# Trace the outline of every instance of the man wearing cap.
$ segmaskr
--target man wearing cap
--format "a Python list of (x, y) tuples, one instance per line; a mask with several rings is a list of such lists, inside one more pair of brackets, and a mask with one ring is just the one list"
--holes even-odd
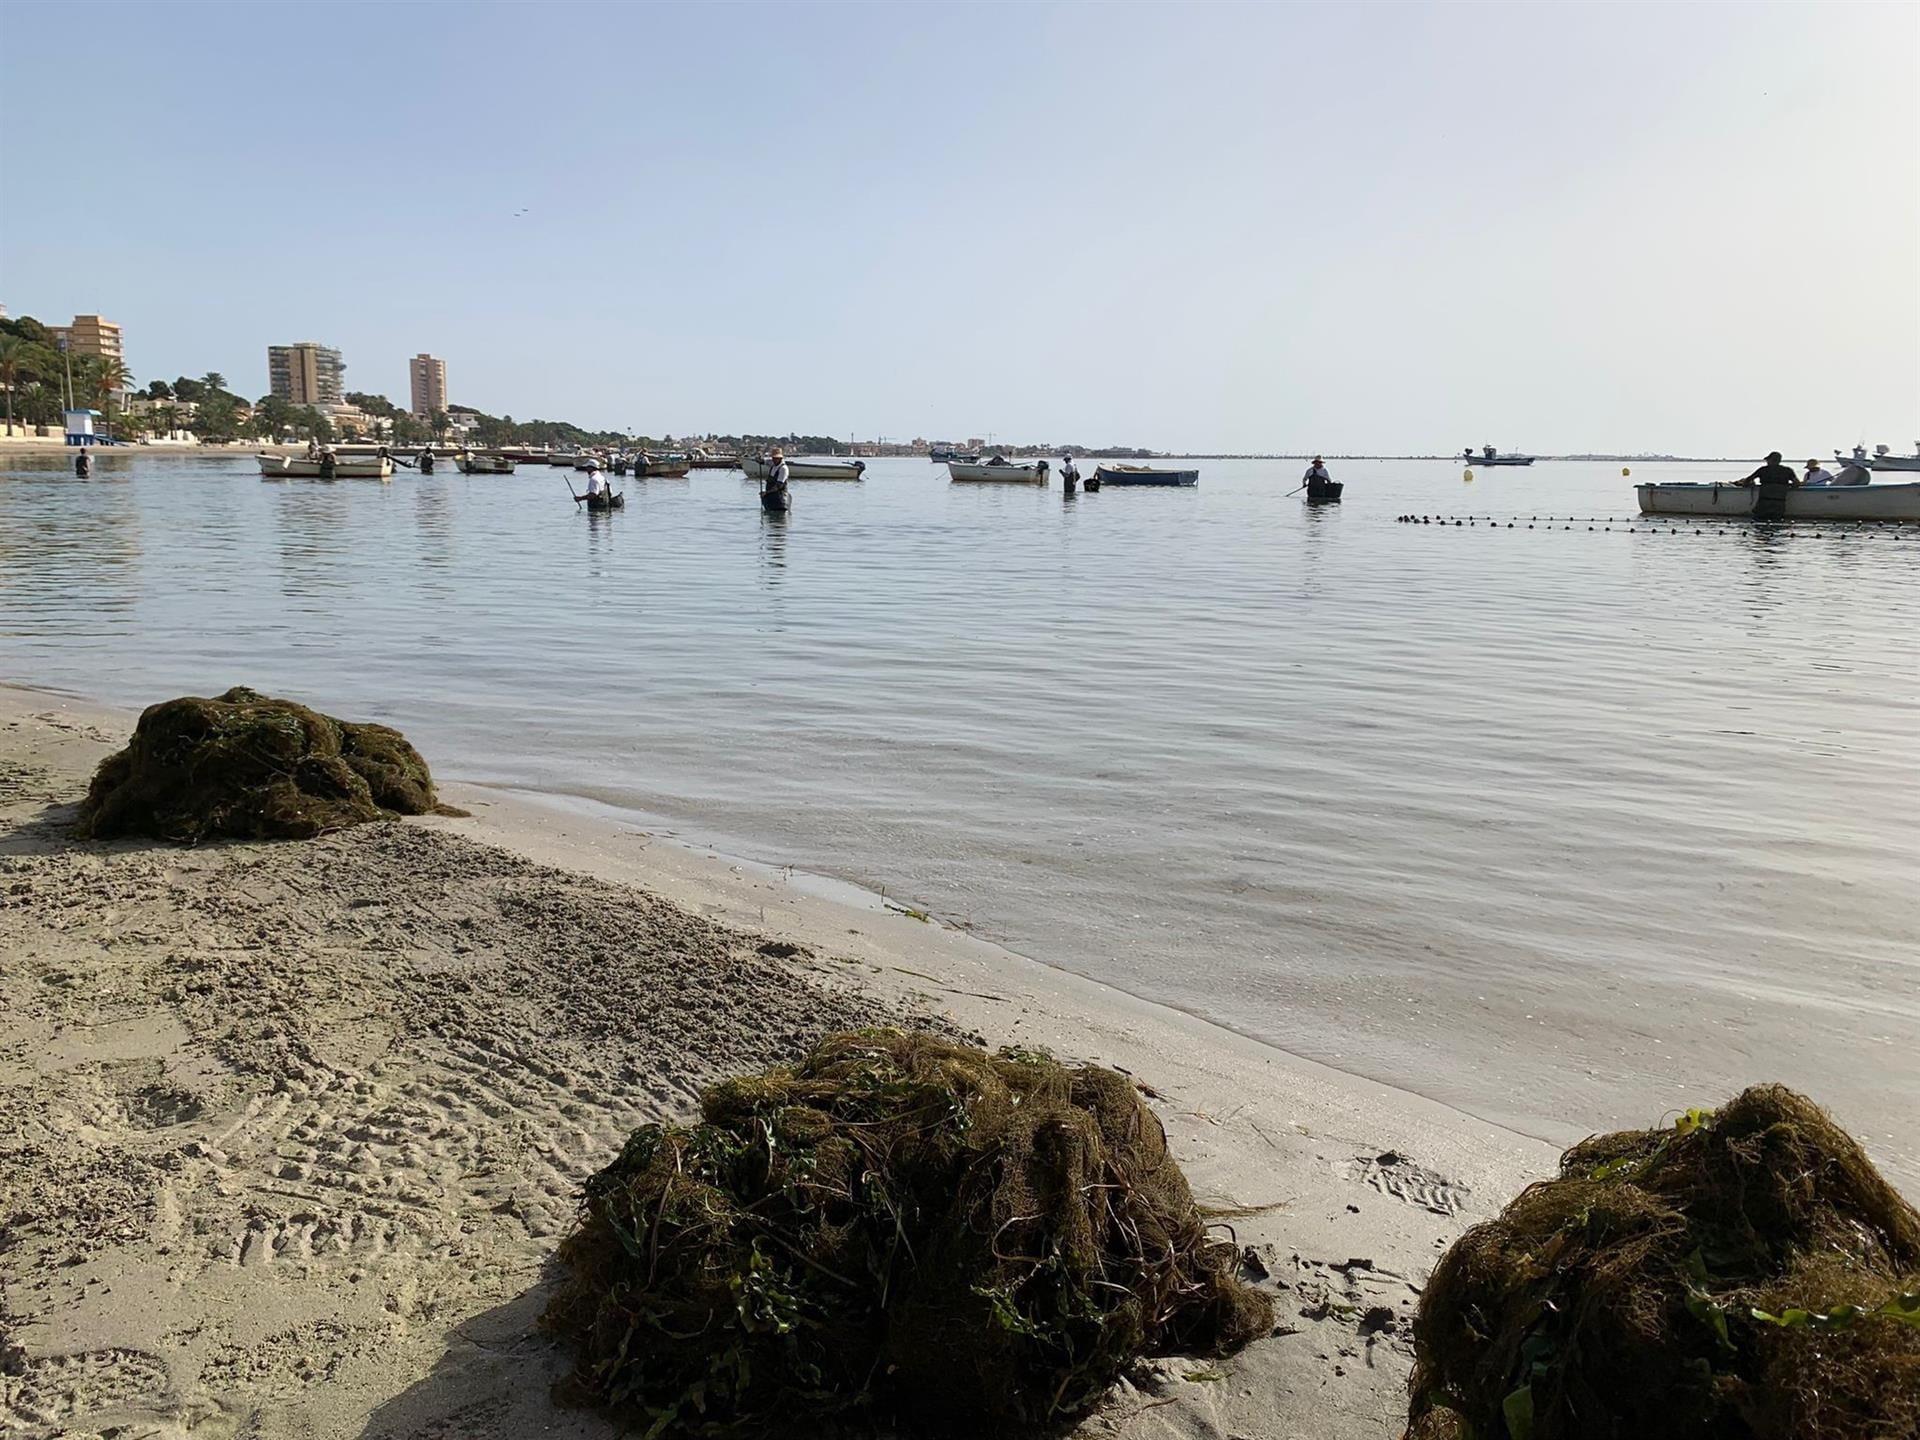
[(1783, 519), (1787, 494), (1800, 483), (1795, 471), (1781, 463), (1781, 453), (1776, 451), (1767, 455), (1765, 464), (1735, 483), (1741, 486), (1758, 486), (1752, 515), (1759, 519)]
[(772, 451), (770, 456), (771, 464), (763, 484), (763, 494), (773, 494), (783, 492), (787, 489), (789, 478), (789, 468), (782, 448), (777, 446)]
[(1806, 461), (1806, 471), (1801, 480), (1802, 486), (1827, 486), (1833, 484), (1834, 478), (1831, 472), (1826, 471), (1817, 458)]

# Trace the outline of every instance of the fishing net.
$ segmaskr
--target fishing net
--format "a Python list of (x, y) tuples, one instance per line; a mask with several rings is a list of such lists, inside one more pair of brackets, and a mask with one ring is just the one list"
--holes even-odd
[(846, 1424), (903, 1423), (919, 1431), (984, 1433), (1046, 1426), (1085, 1413), (1128, 1365), (1147, 1353), (1234, 1351), (1271, 1326), (1271, 1300), (1240, 1283), (1234, 1245), (1209, 1235), (1159, 1124), (1124, 1075), (1024, 1051), (989, 1052), (921, 1034), (883, 1030), (827, 1038), (796, 1067), (723, 1082), (704, 1095), (702, 1124), (643, 1127), (587, 1186), (581, 1221), (559, 1252), (569, 1274), (545, 1321), (579, 1346), (568, 1397), (625, 1411), (661, 1434), (814, 1433)]
[(237, 686), (216, 699), (181, 697), (145, 709), (127, 747), (101, 763), (79, 812), (81, 833), (97, 839), (139, 834), (189, 844), (209, 838), (307, 838), (346, 826), (406, 814), (449, 811), (437, 802), (428, 765), (398, 731), (382, 725), (346, 723), (294, 703)]
[(1448, 1251), (1433, 1274), (1416, 1318), (1410, 1440), (1679, 1440), (1920, 1440), (1920, 1215), (1881, 1178), (1859, 1146), (1816, 1106), (1788, 1089), (1773, 1085), (1750, 1088), (1717, 1112), (1690, 1112), (1672, 1129), (1624, 1132), (1590, 1139), (1565, 1153), (1559, 1178), (1528, 1187), (1497, 1219), (1472, 1229)]

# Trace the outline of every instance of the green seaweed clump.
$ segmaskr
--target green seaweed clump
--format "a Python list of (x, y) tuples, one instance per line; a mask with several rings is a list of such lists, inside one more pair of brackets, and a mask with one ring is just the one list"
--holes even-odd
[(398, 731), (382, 725), (343, 722), (296, 703), (237, 687), (215, 699), (180, 697), (144, 710), (128, 746), (100, 764), (81, 808), (78, 828), (84, 837), (104, 839), (138, 834), (187, 844), (215, 837), (251, 839), (301, 839), (399, 814), (458, 813), (438, 803), (428, 765)]
[(1777, 1084), (1747, 1089), (1718, 1112), (1691, 1111), (1672, 1128), (1595, 1136), (1564, 1154), (1559, 1178), (1529, 1186), (1498, 1218), (1470, 1230), (1441, 1258), (1416, 1316), (1410, 1440), (1920, 1440), (1920, 1215), (1886, 1183), (1856, 1142), (1810, 1101)]
[(1147, 1353), (1230, 1353), (1271, 1327), (1271, 1300), (1240, 1282), (1235, 1246), (1209, 1234), (1159, 1124), (1123, 1074), (1019, 1050), (994, 1053), (921, 1034), (877, 1030), (826, 1038), (798, 1066), (720, 1083), (704, 1095), (702, 1124), (644, 1126), (586, 1187), (582, 1219), (559, 1252), (570, 1275), (547, 1311), (546, 1325), (579, 1347), (567, 1398), (624, 1412), (656, 1435), (814, 1433), (898, 1423), (920, 1432), (999, 1433), (1053, 1426), (1090, 1410), (1125, 1368)]

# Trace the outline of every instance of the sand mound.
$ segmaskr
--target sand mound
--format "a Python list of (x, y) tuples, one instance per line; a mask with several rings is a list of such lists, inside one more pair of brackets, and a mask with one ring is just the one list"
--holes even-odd
[(428, 765), (398, 731), (380, 725), (343, 722), (294, 703), (236, 686), (217, 699), (181, 697), (144, 710), (129, 745), (100, 764), (81, 809), (80, 833), (95, 839), (139, 834), (188, 844), (215, 836), (250, 839), (307, 838), (358, 823), (446, 809), (437, 804)]
[(798, 1431), (898, 1420), (931, 1430), (1029, 1429), (1085, 1413), (1127, 1365), (1147, 1352), (1235, 1350), (1271, 1325), (1270, 1300), (1238, 1282), (1234, 1246), (1209, 1237), (1160, 1125), (1123, 1075), (1026, 1052), (985, 1050), (886, 1029), (828, 1038), (798, 1066), (725, 1082), (706, 1093), (699, 1126), (644, 1126), (587, 1186), (582, 1223), (560, 1250), (572, 1276), (547, 1313), (547, 1325), (579, 1343), (574, 1397), (644, 1415), (660, 1433)]
[(1722, 1440), (1916, 1440), (1920, 1422), (1920, 1215), (1883, 1181), (1857, 1144), (1812, 1103), (1781, 1086), (1748, 1089), (1718, 1112), (1690, 1112), (1673, 1129), (1596, 1136), (1566, 1153), (1559, 1178), (1529, 1187), (1496, 1220), (1476, 1227), (1450, 1249), (1434, 1272), (1417, 1316), (1410, 1440), (1616, 1440)]

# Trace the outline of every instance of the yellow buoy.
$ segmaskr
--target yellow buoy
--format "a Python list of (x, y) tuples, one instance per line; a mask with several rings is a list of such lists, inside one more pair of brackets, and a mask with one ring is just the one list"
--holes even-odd
[(1631, 475), (1631, 471), (1630, 467), (1623, 467), (1621, 473), (1623, 477), (1627, 477)]
[(1466, 469), (1463, 474), (1463, 482), (1470, 482), (1475, 478), (1471, 469)]

